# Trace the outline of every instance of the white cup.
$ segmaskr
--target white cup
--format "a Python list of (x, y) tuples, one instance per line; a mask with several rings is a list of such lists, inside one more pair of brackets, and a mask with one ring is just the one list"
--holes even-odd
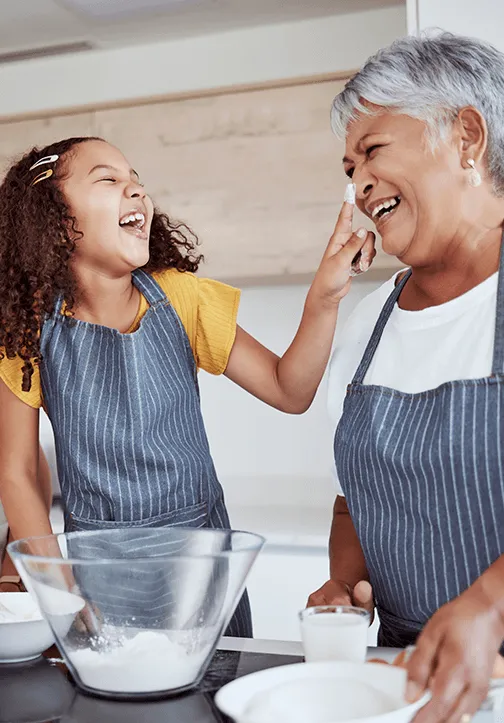
[(336, 661), (364, 662), (366, 657), (368, 629), (370, 618), (369, 614), (365, 609), (356, 607), (336, 605), (332, 606), (318, 606), (307, 608), (299, 613), (304, 654), (306, 662)]

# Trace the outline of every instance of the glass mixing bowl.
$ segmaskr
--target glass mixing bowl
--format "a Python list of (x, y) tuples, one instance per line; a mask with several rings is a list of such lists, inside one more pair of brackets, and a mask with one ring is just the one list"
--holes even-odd
[(172, 528), (128, 528), (63, 534), (17, 541), (9, 546), (9, 551), (28, 589), (35, 597), (55, 636), (59, 648), (79, 687), (87, 692), (104, 697), (125, 698), (146, 698), (177, 694), (195, 687), (200, 681), (244, 591), (247, 577), (265, 539), (253, 533), (223, 530)]

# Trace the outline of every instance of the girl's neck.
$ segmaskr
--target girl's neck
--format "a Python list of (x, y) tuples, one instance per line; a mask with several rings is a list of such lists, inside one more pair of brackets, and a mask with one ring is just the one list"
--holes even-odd
[(125, 332), (130, 328), (136, 317), (140, 301), (140, 293), (134, 285), (131, 273), (118, 277), (113, 277), (97, 270), (86, 268), (80, 268), (77, 274), (79, 293), (74, 309), (74, 315), (76, 319), (99, 325), (117, 329), (121, 332)]

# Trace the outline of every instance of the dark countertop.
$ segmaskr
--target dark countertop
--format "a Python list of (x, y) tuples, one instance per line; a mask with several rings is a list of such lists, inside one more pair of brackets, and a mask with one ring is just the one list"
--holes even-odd
[(203, 680), (195, 690), (175, 698), (156, 701), (134, 702), (117, 702), (92, 697), (78, 692), (69, 673), (64, 665), (56, 665), (43, 658), (28, 664), (10, 665), (0, 665), (0, 723), (229, 723), (229, 719), (217, 710), (213, 698), (218, 689), (234, 679), (262, 669), (301, 661), (302, 657), (248, 652), (217, 651)]

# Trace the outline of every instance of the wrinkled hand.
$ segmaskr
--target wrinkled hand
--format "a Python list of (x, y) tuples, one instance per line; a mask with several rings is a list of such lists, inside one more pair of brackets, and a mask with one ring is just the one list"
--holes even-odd
[[(333, 233), (310, 290), (310, 296), (319, 302), (329, 301), (337, 304), (347, 293), (351, 284), (351, 270), (356, 274), (367, 271), (376, 253), (374, 246), (375, 242), (375, 234), (362, 228), (352, 233), (352, 222), (355, 205), (345, 202), (342, 207)], [(352, 263), (357, 256), (355, 264)]]
[(495, 608), (477, 588), (469, 588), (465, 593), (439, 609), (427, 624), (417, 640), (416, 647), (407, 665), (408, 677), (407, 698), (412, 701), (418, 698), (428, 687), (433, 698), (416, 716), (415, 723), (459, 723), (464, 714), (473, 715), (486, 697), (492, 672), (500, 665), (497, 653), (504, 637), (504, 621)]
[(363, 580), (357, 583), (353, 589), (347, 584), (341, 581), (329, 580), (320, 588), (309, 596), (307, 607), (311, 607), (323, 605), (334, 605), (353, 606), (366, 609), (370, 615), (370, 621), (372, 621), (374, 614), (374, 604), (372, 587), (368, 581)]

